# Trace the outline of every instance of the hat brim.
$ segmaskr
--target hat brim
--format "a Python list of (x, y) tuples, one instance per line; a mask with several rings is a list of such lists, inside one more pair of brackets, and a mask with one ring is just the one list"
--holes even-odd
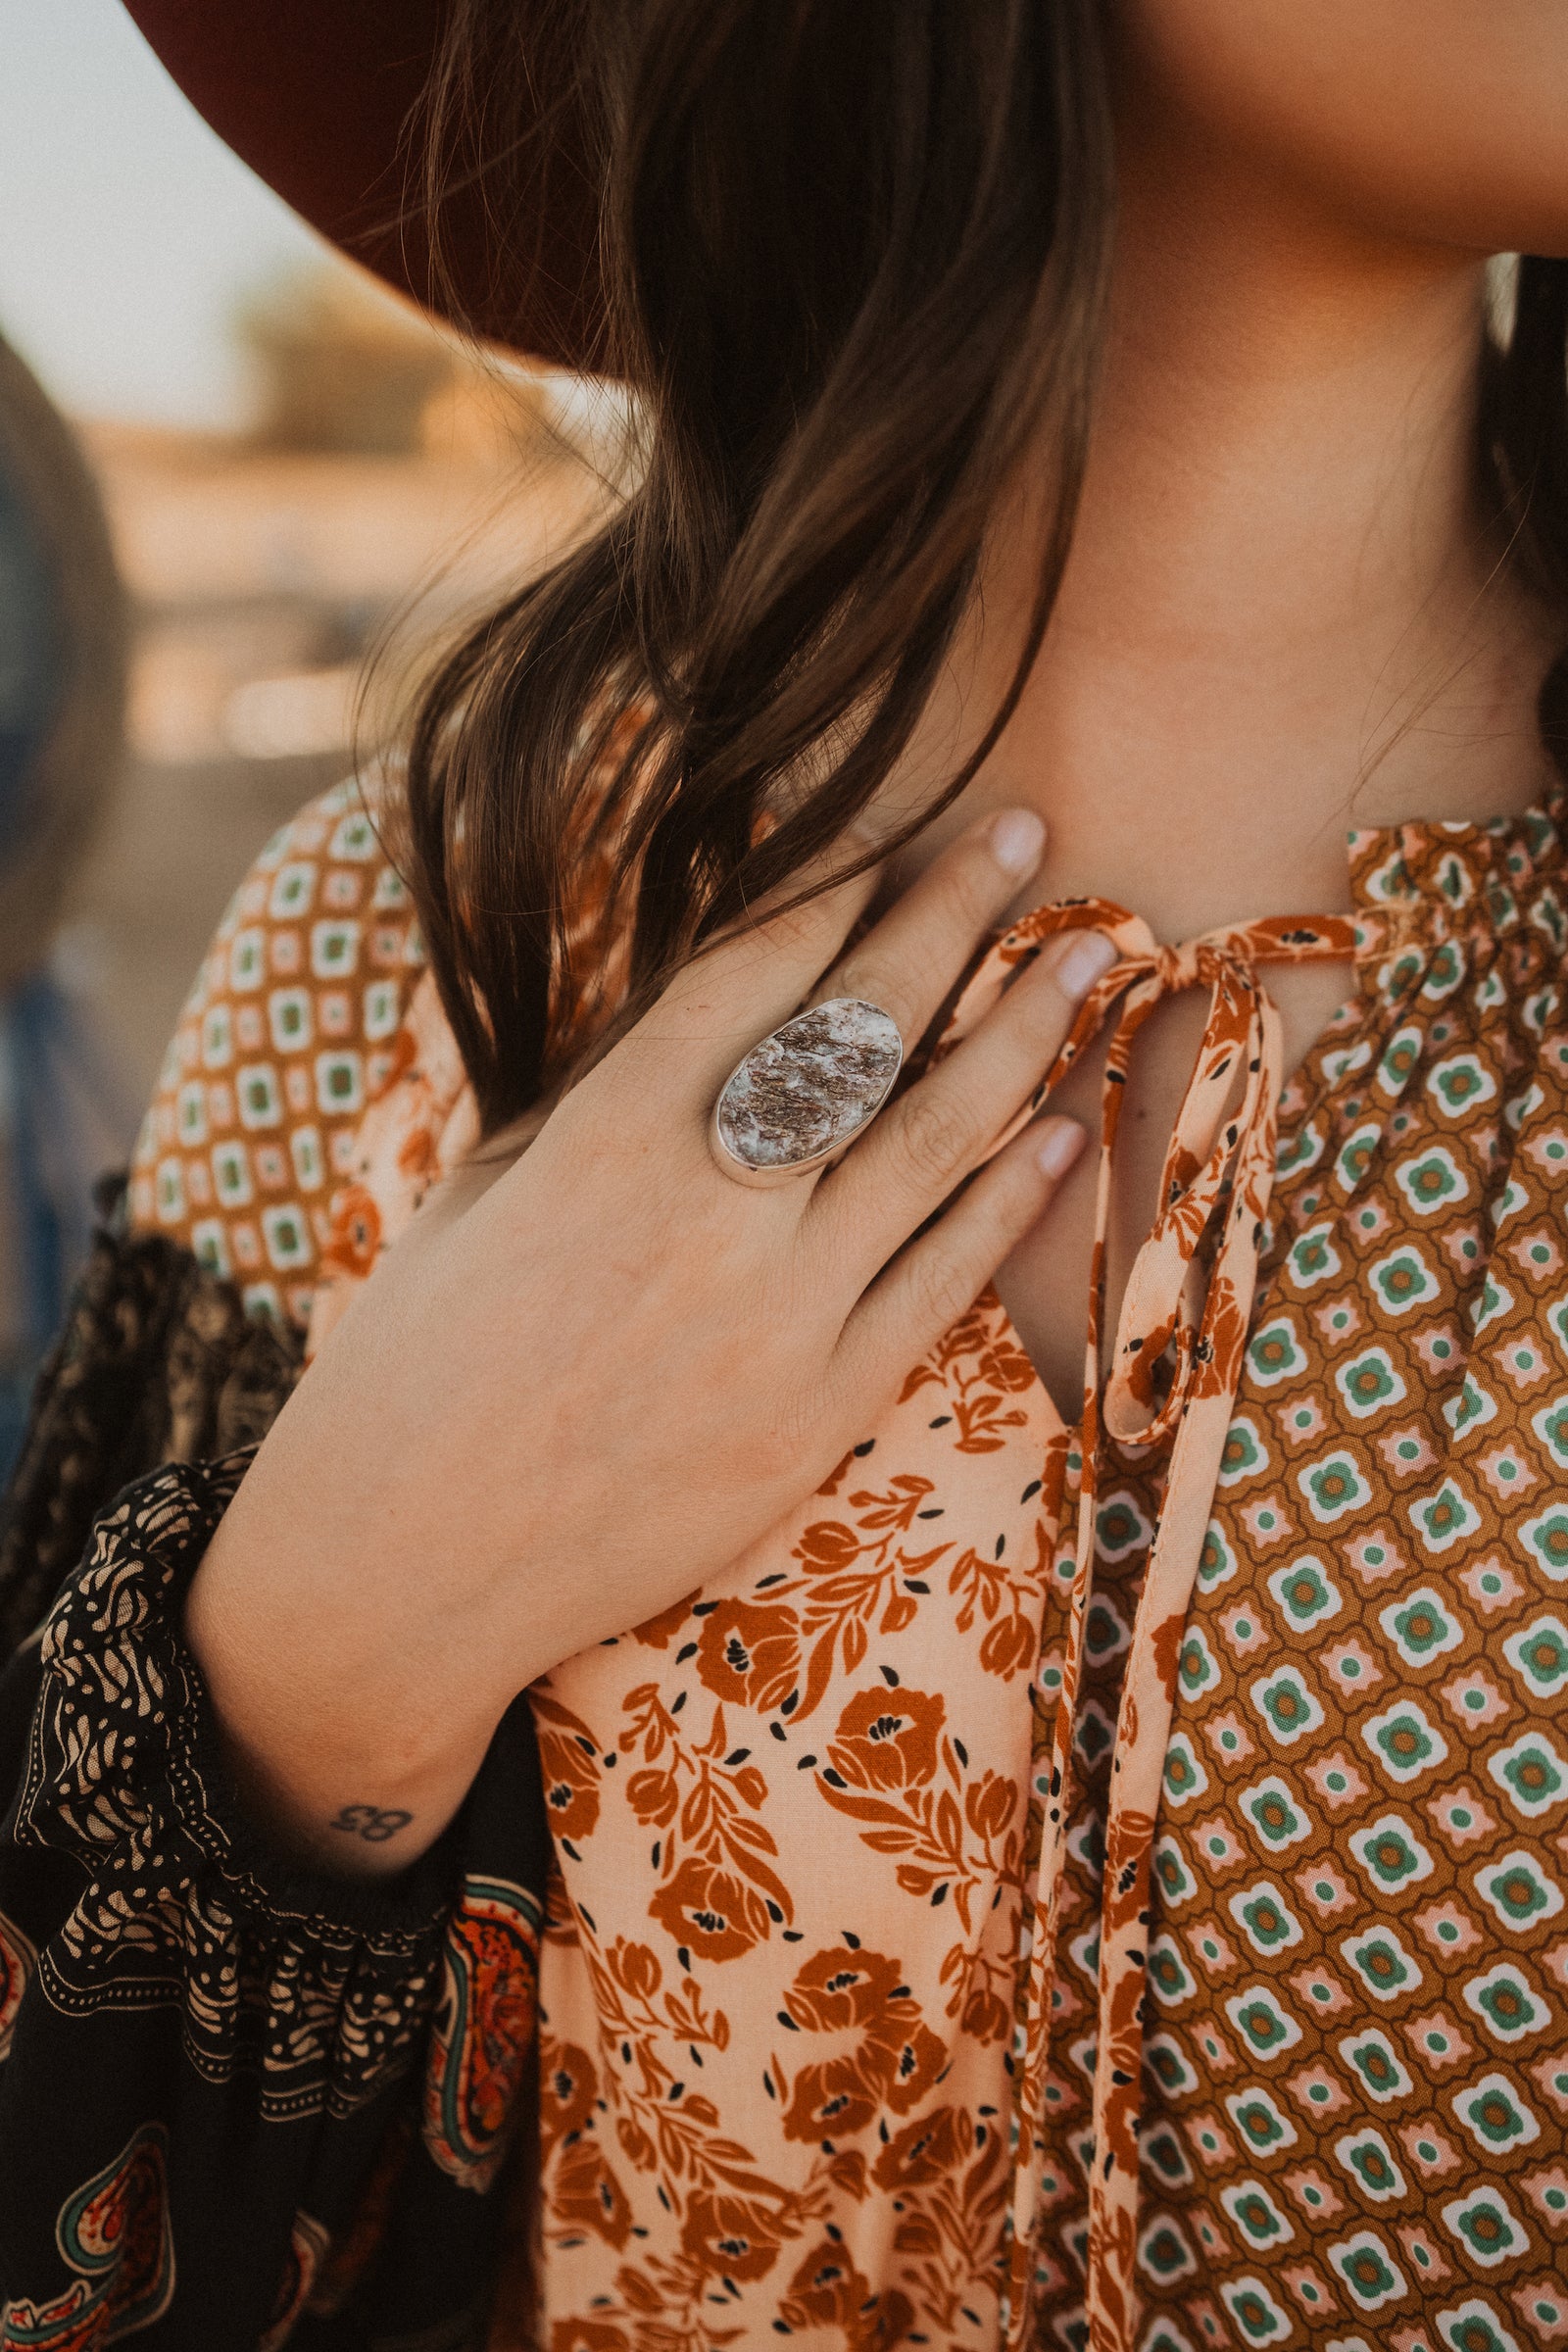
[[(418, 166), (410, 164), (409, 137), (438, 40), (442, 0), (122, 0), (127, 12), (177, 85), (221, 138), (300, 215), (356, 260), (434, 313), (449, 315), (514, 351), (578, 370), (599, 360), (604, 305), (598, 263), (598, 199), (569, 103), (553, 103), (547, 132), (540, 114), (527, 148), (520, 211), (528, 231), (498, 254), (481, 190), (459, 183), (440, 205), (439, 240), (451, 293), (433, 269), (430, 221), (410, 196), (420, 188)], [(515, 0), (519, 42), (526, 43), (530, 0)]]

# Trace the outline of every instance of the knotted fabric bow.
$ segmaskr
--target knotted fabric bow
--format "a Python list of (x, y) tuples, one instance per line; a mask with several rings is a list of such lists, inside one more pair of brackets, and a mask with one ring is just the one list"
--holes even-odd
[[(1352, 957), (1356, 933), (1349, 919), (1266, 920), (1208, 934), (1176, 949), (1158, 946), (1141, 919), (1092, 899), (1034, 910), (998, 940), (959, 996), (935, 1052), (951, 1052), (1049, 938), (1066, 928), (1097, 928), (1112, 938), (1121, 955), (1087, 1001), (1057, 1062), (992, 1150), (1003, 1149), (1118, 1006), (1104, 1064), (1097, 1206), (1087, 1330), (1079, 1486), (1065, 1660), (1058, 1694), (1035, 1682), (1038, 1864), (1026, 1887), (1022, 1934), (1028, 1966), (1022, 2014), (1015, 2022), (1015, 2145), (1003, 2341), (1013, 2352), (1028, 2341), (1040, 2215), (1039, 2164), (1074, 1729), (1093, 1579), (1097, 1495), (1102, 1437), (1141, 1447), (1170, 1445), (1167, 1480), (1127, 1653), (1112, 1757), (1100, 1942), (1087, 2297), (1092, 2352), (1132, 2352), (1138, 2321), (1134, 2267), (1139, 2193), (1139, 2122), (1155, 1817), (1174, 1702), (1179, 1653), (1242, 1369), (1274, 1168), (1278, 1099), (1283, 1079), (1281, 1020), (1257, 974), (1260, 963)], [(1108, 1372), (1102, 1383), (1101, 1358), (1113, 1156), (1135, 1038), (1164, 998), (1196, 986), (1210, 994), (1203, 1039), (1163, 1163), (1158, 1215), (1130, 1271)]]

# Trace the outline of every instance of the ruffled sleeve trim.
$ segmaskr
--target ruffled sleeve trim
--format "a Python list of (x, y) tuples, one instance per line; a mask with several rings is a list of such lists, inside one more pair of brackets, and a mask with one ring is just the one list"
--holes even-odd
[(208, 1465), (168, 1464), (126, 1491), (96, 1523), (84, 1562), (64, 1588), (40, 1633), (41, 1684), (15, 1820), (15, 1843), (73, 1856), (87, 1881), (72, 1912), (38, 1958), (39, 1984), (55, 2008), (76, 2015), (116, 2008), (179, 2007), (186, 2056), (207, 2080), (225, 2081), (237, 2066), (260, 2071), (264, 2113), (349, 2112), (415, 2064), (439, 1986), (443, 1931), (458, 1894), (457, 1824), (411, 1870), (392, 1881), (340, 1880), (301, 1869), (272, 1850), (244, 1810), (224, 1765), (209, 1695), (181, 1632), (183, 1599), (208, 1544), (253, 1455), (248, 1448)]

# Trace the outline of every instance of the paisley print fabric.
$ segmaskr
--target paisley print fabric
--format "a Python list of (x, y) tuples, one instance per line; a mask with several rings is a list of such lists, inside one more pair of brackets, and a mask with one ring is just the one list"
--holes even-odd
[(431, 2031), (425, 2069), (424, 2141), (436, 2164), (462, 2184), (481, 2189), (494, 2180), (506, 2154), (525, 2066), (535, 2038), (535, 1991), (541, 1904), (526, 1886), (469, 1877), (447, 1932), (443, 1961), (443, 1991)]
[(8, 2348), (37, 2347), (37, 2352), (76, 2352), (144, 2330), (167, 2311), (175, 2283), (168, 2210), (165, 2132), (157, 2126), (140, 2130), (121, 2155), (67, 2201), (56, 2226), (61, 2254), (75, 2278), (64, 2294), (37, 2308), (24, 2300), (8, 2302), (0, 2313), (0, 2344)]

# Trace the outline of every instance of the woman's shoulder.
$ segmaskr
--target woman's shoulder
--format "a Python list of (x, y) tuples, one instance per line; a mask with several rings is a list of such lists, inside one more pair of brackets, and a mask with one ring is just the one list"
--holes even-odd
[(374, 775), (347, 780), (309, 802), (262, 850), (229, 901), (178, 1019), (134, 1152), (128, 1204), (131, 1227), (183, 1245), (212, 1272), (238, 1285), (247, 1310), (304, 1332), (340, 1219), (340, 1196), (359, 1176), (356, 1145), (368, 1106), (384, 1097), (416, 1056), (408, 1015), (427, 964), (410, 894), (383, 841), (386, 781)]

